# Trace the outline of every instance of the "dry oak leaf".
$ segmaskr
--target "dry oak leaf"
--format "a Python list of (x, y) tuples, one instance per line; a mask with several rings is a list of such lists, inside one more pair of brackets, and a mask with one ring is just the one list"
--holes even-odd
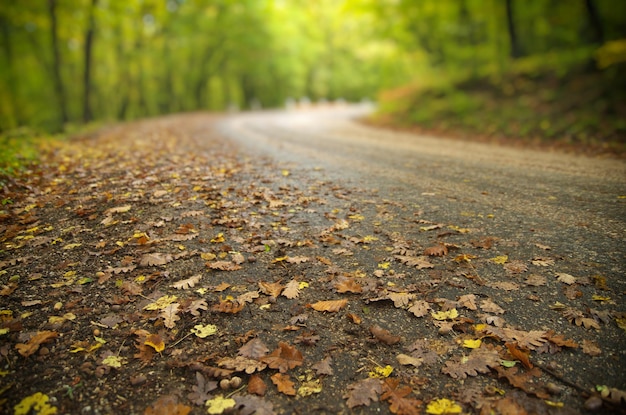
[(353, 293), (360, 293), (363, 291), (363, 287), (353, 278), (346, 278), (337, 282), (334, 286), (338, 293), (344, 293), (348, 292)]
[(602, 354), (602, 352), (600, 348), (596, 343), (591, 340), (584, 339), (582, 343), (582, 352), (591, 356), (598, 356)]
[(285, 373), (288, 370), (296, 367), (302, 365), (303, 361), (303, 354), (294, 347), (286, 343), (281, 341), (278, 348), (273, 351), (270, 355), (261, 358), (260, 361), (266, 363), (271, 369), (278, 369), (281, 373)]
[(322, 360), (311, 367), (314, 371), (315, 370), (318, 376), (322, 375), (326, 375), (331, 376), (334, 374), (333, 370), (331, 366), (332, 362), (332, 360), (331, 356), (327, 356)]
[(261, 281), (258, 284), (261, 292), (267, 295), (274, 297), (278, 297), (282, 291), (284, 287), (283, 286), (280, 282), (269, 283)]
[(565, 284), (572, 285), (572, 284), (576, 283), (576, 277), (566, 273), (557, 273), (556, 276), (557, 276), (557, 280)]
[(534, 350), (548, 342), (547, 332), (539, 330), (525, 331), (508, 328), (502, 328), (486, 326), (483, 331), (489, 335), (498, 337), (501, 341), (508, 342), (517, 342), (519, 347)]
[(289, 299), (293, 299), (298, 297), (300, 293), (300, 282), (295, 279), (293, 279), (287, 283), (281, 295)]
[(498, 354), (495, 350), (489, 349), (482, 347), (477, 349), (473, 349), (468, 357), (455, 358), (448, 360), (442, 369), (442, 373), (447, 374), (455, 379), (464, 379), (468, 376), (476, 376), (480, 373), (488, 373), (490, 369), (500, 365), (500, 358)]
[(195, 405), (204, 405), (206, 401), (210, 398), (209, 392), (216, 390), (218, 385), (217, 381), (207, 381), (201, 372), (196, 372), (196, 383), (198, 384), (192, 386), (192, 392), (187, 395), (188, 399)]
[(144, 415), (186, 415), (190, 413), (192, 408), (188, 406), (178, 403), (178, 398), (174, 395), (167, 395), (161, 397), (150, 406), (144, 411)]
[(483, 311), (487, 313), (500, 314), (506, 313), (504, 309), (503, 309), (494, 302), (489, 299), (486, 299), (482, 301), (480, 306)]
[(211, 310), (220, 312), (224, 313), (235, 314), (244, 309), (245, 303), (241, 303), (237, 301), (234, 301), (230, 299), (225, 299), (216, 304), (211, 307)]
[(297, 264), (306, 262), (310, 261), (310, 258), (305, 256), (300, 256), (290, 257), (288, 256), (285, 262)]
[(172, 261), (173, 259), (172, 255), (164, 253), (147, 253), (149, 254), (144, 254), (141, 258), (139, 266), (144, 267), (162, 265), (164, 265)]
[(423, 359), (409, 355), (403, 354), (398, 354), (396, 357), (397, 360), (401, 365), (408, 366), (410, 365), (416, 367), (416, 368), (421, 366), (423, 362)]
[(215, 261), (213, 262), (207, 262), (206, 265), (210, 268), (215, 270), (230, 271), (240, 270), (242, 267), (230, 261)]
[(239, 349), (238, 354), (245, 357), (252, 359), (258, 359), (264, 356), (269, 352), (269, 348), (258, 338), (254, 338), (246, 343), (246, 344)]
[(403, 308), (407, 306), (410, 302), (410, 301), (414, 299), (416, 295), (412, 293), (400, 292), (391, 292), (388, 294), (388, 298), (393, 301), (395, 308)]
[(429, 256), (444, 256), (448, 254), (448, 250), (447, 246), (442, 244), (439, 244), (434, 246), (426, 248), (424, 251), (424, 255)]
[(463, 295), (458, 298), (458, 306), (466, 308), (470, 310), (477, 310), (476, 299), (477, 298), (475, 294), (465, 294), (467, 295)]
[(205, 299), (200, 299), (192, 301), (183, 311), (191, 313), (192, 315), (197, 317), (201, 314), (199, 310), (208, 310), (208, 305)]
[(154, 348), (145, 344), (137, 343), (136, 342), (135, 346), (138, 350), (138, 352), (132, 356), (139, 359), (145, 364), (148, 364), (152, 359), (154, 356), (156, 352)]
[(27, 343), (19, 343), (15, 345), (15, 347), (20, 355), (27, 357), (31, 355), (36, 352), (39, 348), (41, 344), (48, 342), (58, 337), (59, 333), (54, 331), (39, 331), (29, 339)]
[(388, 345), (392, 345), (400, 342), (402, 337), (392, 335), (389, 331), (377, 325), (374, 325), (369, 328), (370, 333), (378, 340)]
[(290, 380), (289, 375), (281, 373), (276, 373), (271, 376), (271, 380), (276, 386), (279, 392), (289, 396), (296, 396), (295, 384)]
[(229, 357), (223, 358), (218, 361), (218, 366), (223, 367), (234, 370), (238, 372), (244, 372), (247, 374), (251, 374), (255, 372), (259, 372), (263, 370), (267, 367), (266, 363), (253, 359), (248, 358), (243, 356), (237, 356), (233, 358)]
[(201, 274), (198, 274), (191, 277), (176, 282), (170, 285), (170, 287), (172, 287), (176, 289), (188, 289), (193, 287), (201, 280), (202, 276)]
[(537, 367), (535, 367), (520, 374), (518, 374), (519, 368), (516, 366), (511, 368), (495, 367), (495, 369), (498, 373), (498, 378), (506, 378), (512, 386), (520, 389), (529, 394), (532, 394), (541, 399), (549, 399), (550, 395), (540, 384), (536, 384), (533, 380), (533, 378), (539, 378), (542, 374), (541, 370)]
[(416, 316), (417, 317), (422, 317), (428, 314), (431, 309), (430, 305), (427, 301), (423, 300), (418, 300), (407, 310)]
[(369, 406), (372, 402), (376, 402), (379, 400), (379, 396), (382, 392), (382, 383), (380, 379), (368, 378), (348, 385), (348, 392), (342, 396), (347, 400), (346, 404), (351, 409), (360, 406)]
[(381, 401), (389, 401), (389, 409), (393, 414), (402, 415), (416, 415), (421, 413), (420, 407), (422, 403), (420, 400), (407, 398), (407, 396), (413, 392), (412, 387), (405, 385), (400, 385), (400, 379), (388, 378), (384, 380), (383, 387), (383, 395), (380, 397)]
[(428, 257), (422, 256), (415, 257), (413, 256), (399, 255), (395, 255), (395, 258), (402, 263), (409, 266), (415, 266), (417, 269), (434, 268), (434, 264), (430, 263), (427, 258)]
[(505, 345), (510, 355), (515, 359), (519, 360), (526, 369), (531, 369), (534, 367), (530, 361), (529, 354), (529, 350), (522, 350), (518, 348), (516, 343), (507, 342)]
[(341, 300), (333, 300), (319, 301), (313, 304), (307, 304), (306, 307), (311, 308), (317, 311), (324, 312), (336, 312), (342, 309), (347, 305), (348, 301), (346, 298)]
[(180, 317), (177, 315), (179, 311), (180, 303), (173, 303), (163, 308), (159, 314), (159, 317), (163, 318), (165, 327), (171, 329), (176, 326), (176, 321), (180, 320)]
[(249, 378), (247, 392), (253, 394), (260, 396), (264, 396), (267, 390), (267, 386), (263, 380), (259, 375), (253, 375)]

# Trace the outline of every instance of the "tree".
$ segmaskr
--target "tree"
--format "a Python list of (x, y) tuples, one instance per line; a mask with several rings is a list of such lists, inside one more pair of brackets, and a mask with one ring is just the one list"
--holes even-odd
[(505, 5), (506, 5), (507, 25), (508, 32), (510, 43), (510, 56), (515, 59), (523, 56), (523, 54), (519, 41), (516, 30), (513, 5), (513, 0), (506, 0)]
[(95, 21), (94, 12), (99, 0), (91, 0), (91, 4), (89, 12), (89, 16), (87, 29), (85, 37), (84, 54), (84, 67), (83, 90), (83, 122), (88, 122), (92, 120), (93, 116), (90, 103), (90, 95), (92, 88), (92, 84), (91, 80), (92, 74), (92, 58), (93, 42), (95, 30)]
[(50, 30), (52, 53), (53, 58), (52, 71), (53, 81), (58, 102), (60, 114), (60, 121), (63, 126), (68, 121), (68, 117), (66, 97), (65, 91), (61, 75), (61, 70), (62, 62), (58, 43), (58, 39), (56, 7), (56, 0), (48, 0), (48, 7), (50, 22)]

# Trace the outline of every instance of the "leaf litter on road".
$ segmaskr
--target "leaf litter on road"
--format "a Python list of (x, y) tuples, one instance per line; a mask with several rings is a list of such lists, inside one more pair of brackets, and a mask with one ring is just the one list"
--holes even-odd
[(613, 384), (600, 372), (582, 376), (575, 367), (593, 362), (610, 372), (621, 352), (604, 337), (624, 336), (626, 314), (610, 269), (573, 264), (555, 241), (531, 240), (523, 250), (512, 236), (474, 215), (446, 225), (434, 210), (431, 218), (415, 220), (413, 208), (400, 201), (379, 200), (374, 192), (324, 180), (319, 173), (277, 167), (271, 161), (243, 157), (227, 143), (206, 130), (206, 119), (196, 114), (117, 127), (85, 142), (61, 144), (21, 180), (28, 186), (5, 189), (13, 201), (0, 215), (0, 295), (4, 300), (0, 315), (0, 348), (4, 361), (0, 376), (10, 380), (0, 392), (4, 412), (119, 413), (285, 413), (300, 407), (315, 407), (327, 413), (342, 413), (354, 408), (375, 413), (488, 413), (515, 409), (519, 413), (548, 412), (558, 405), (583, 410), (586, 401), (610, 409), (623, 408), (624, 384)]

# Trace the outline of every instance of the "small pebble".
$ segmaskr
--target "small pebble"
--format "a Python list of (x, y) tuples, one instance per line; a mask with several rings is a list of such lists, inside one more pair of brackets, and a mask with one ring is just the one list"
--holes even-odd
[(97, 328), (93, 330), (93, 335), (95, 336), (99, 336), (101, 335), (101, 331)]
[(562, 392), (562, 388), (552, 382), (550, 382), (546, 384), (546, 386), (547, 390), (553, 395), (558, 395)]
[(48, 355), (50, 352), (50, 350), (46, 347), (41, 347), (39, 350), (39, 355), (42, 356)]
[(56, 302), (53, 307), (55, 311), (58, 311), (62, 309), (63, 305), (63, 303), (61, 302)]
[(136, 386), (140, 385), (146, 382), (147, 379), (145, 375), (141, 374), (138, 375), (130, 377), (130, 381), (131, 385)]

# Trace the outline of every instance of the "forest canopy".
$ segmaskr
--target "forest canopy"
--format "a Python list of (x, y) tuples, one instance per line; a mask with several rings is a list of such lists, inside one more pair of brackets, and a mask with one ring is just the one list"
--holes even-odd
[(516, 70), (536, 70), (546, 66), (562, 71), (582, 62), (597, 69), (600, 59), (606, 71), (623, 64), (626, 48), (619, 40), (626, 37), (626, 3), (609, 0), (422, 0), (21, 0), (0, 5), (0, 132), (27, 126), (43, 131), (60, 131), (69, 126), (100, 120), (124, 120), (175, 112), (237, 108), (282, 107), (287, 99), (348, 100), (376, 99), (380, 91), (416, 84), (425, 85), (501, 76)]

